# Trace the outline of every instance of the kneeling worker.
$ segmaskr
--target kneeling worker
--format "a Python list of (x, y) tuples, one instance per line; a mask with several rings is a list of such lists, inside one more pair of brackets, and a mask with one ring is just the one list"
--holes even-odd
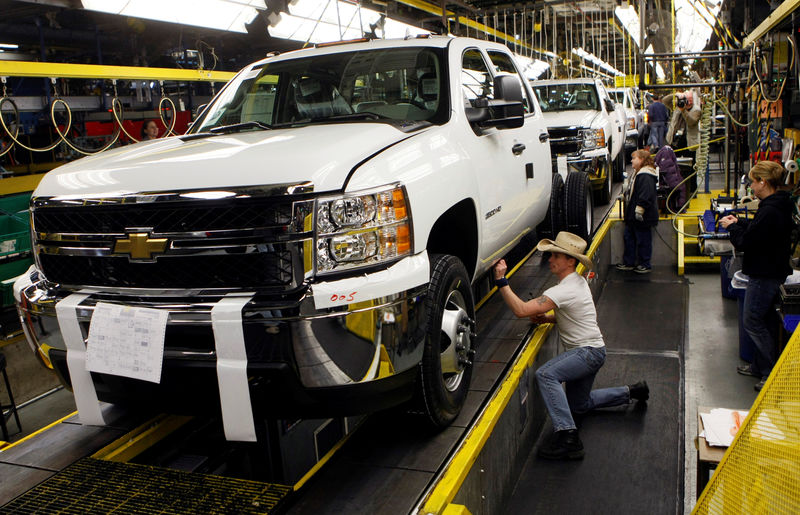
[[(584, 452), (573, 416), (582, 415), (593, 409), (627, 404), (633, 399), (645, 402), (649, 397), (649, 388), (644, 380), (633, 385), (592, 390), (594, 378), (606, 359), (605, 344), (597, 323), (596, 310), (588, 283), (576, 270), (578, 263), (583, 263), (588, 270), (593, 266), (591, 261), (584, 253), (587, 244), (581, 237), (568, 232), (560, 232), (555, 240), (543, 239), (537, 245), (538, 250), (551, 253), (549, 260), (550, 271), (560, 280), (558, 284), (544, 291), (540, 297), (524, 302), (512, 291), (505, 276), (507, 265), (502, 259), (494, 267), (495, 282), (505, 302), (518, 318), (528, 317), (535, 323), (556, 323), (559, 330), (560, 341), (566, 350), (537, 369), (536, 376), (543, 399), (551, 418), (555, 434), (551, 442), (539, 449), (539, 457), (547, 459), (582, 459)], [(549, 310), (554, 310), (555, 315), (547, 315)], [(566, 383), (566, 393), (562, 387), (561, 382)]]

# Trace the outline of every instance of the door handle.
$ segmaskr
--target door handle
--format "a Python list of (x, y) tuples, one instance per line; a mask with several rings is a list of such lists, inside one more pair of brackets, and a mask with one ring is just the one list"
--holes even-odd
[(518, 143), (512, 146), (512, 153), (515, 155), (520, 155), (526, 148), (525, 144), (520, 143)]
[(549, 138), (549, 133), (545, 132), (539, 134), (539, 141), (542, 142), (546, 142)]

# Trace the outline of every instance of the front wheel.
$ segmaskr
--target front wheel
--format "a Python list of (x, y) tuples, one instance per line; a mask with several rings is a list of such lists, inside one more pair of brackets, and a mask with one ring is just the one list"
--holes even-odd
[(425, 302), (427, 318), (424, 353), (420, 368), (421, 387), (419, 395), (423, 410), (427, 415), (430, 422), (435, 428), (445, 428), (458, 416), (467, 396), (472, 372), (472, 362), (475, 352), (475, 310), (471, 287), (465, 267), (457, 257), (450, 255), (431, 255), (431, 277)]
[(571, 172), (567, 177), (565, 188), (565, 198), (567, 230), (579, 236), (589, 243), (589, 236), (593, 228), (593, 209), (591, 183), (588, 174), (584, 172)]
[(601, 168), (603, 171), (603, 183), (600, 189), (596, 190), (596, 203), (599, 205), (605, 205), (609, 203), (612, 195), (612, 166), (608, 160), (602, 160)]

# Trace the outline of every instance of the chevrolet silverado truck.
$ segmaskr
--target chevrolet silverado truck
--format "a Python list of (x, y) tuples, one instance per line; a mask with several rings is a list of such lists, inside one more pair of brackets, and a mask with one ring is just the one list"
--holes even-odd
[(220, 410), (228, 439), (251, 440), (253, 416), (315, 418), (363, 413), (412, 401), (436, 427), (448, 425), (459, 413), (468, 391), (475, 351), (475, 304), (472, 288), (506, 252), (550, 215), (553, 177), (546, 124), (535, 98), (506, 47), (485, 40), (436, 37), (337, 43), (273, 56), (243, 68), (210, 102), (186, 134), (120, 148), (67, 164), (47, 174), (32, 196), (31, 211), (35, 265), (14, 284), (25, 333), (35, 353), (74, 391), (82, 420), (96, 420), (96, 402), (161, 404), (183, 412)]
[(641, 140), (645, 125), (644, 116), (645, 112), (641, 108), (641, 104), (634, 89), (629, 87), (623, 88), (610, 89), (609, 94), (612, 99), (618, 106), (622, 106), (625, 112), (626, 119), (625, 132), (626, 133), (625, 146), (626, 155), (630, 155), (634, 150), (643, 146), (640, 141)]
[(626, 117), (621, 106), (616, 105), (599, 79), (585, 78), (535, 81), (532, 85), (543, 113), (548, 128), (553, 166), (560, 169), (565, 181), (569, 180), (568, 172), (579, 171), (589, 174), (595, 202), (606, 204), (611, 200), (612, 182), (622, 180), (625, 164), (624, 146)]

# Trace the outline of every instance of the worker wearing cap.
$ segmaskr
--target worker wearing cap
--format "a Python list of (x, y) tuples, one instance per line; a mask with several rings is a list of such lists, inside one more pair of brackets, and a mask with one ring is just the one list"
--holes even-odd
[[(560, 341), (565, 351), (550, 360), (537, 370), (536, 377), (543, 399), (551, 418), (555, 434), (553, 439), (539, 450), (539, 457), (547, 459), (581, 459), (584, 455), (583, 444), (579, 438), (574, 416), (584, 414), (593, 409), (627, 404), (633, 399), (645, 401), (649, 398), (649, 388), (644, 380), (633, 385), (591, 390), (595, 377), (605, 361), (606, 355), (604, 340), (597, 323), (596, 311), (591, 291), (587, 281), (575, 271), (579, 263), (591, 270), (592, 262), (584, 253), (587, 245), (583, 238), (568, 232), (560, 232), (555, 240), (543, 239), (537, 245), (538, 250), (551, 253), (549, 260), (550, 272), (560, 280), (557, 285), (545, 290), (541, 296), (526, 302), (520, 299), (511, 289), (505, 276), (508, 267), (503, 259), (494, 266), (495, 282), (505, 302), (518, 318), (526, 317), (537, 323), (556, 323), (559, 330)], [(566, 392), (562, 387), (562, 382), (566, 384)]]

